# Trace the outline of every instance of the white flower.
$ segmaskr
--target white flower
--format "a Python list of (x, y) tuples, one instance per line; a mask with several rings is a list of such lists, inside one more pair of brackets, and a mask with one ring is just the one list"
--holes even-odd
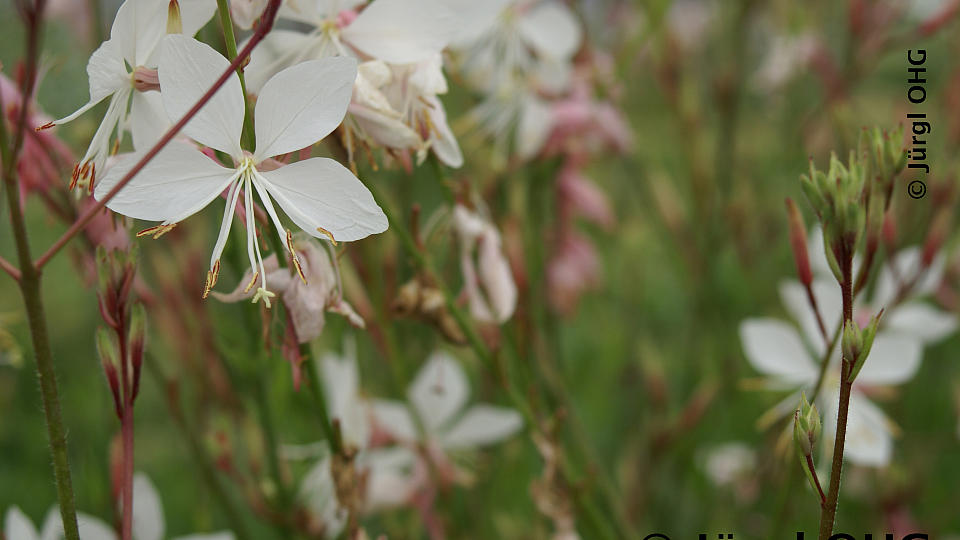
[[(261, 173), (256, 166), (266, 159), (310, 146), (330, 133), (342, 121), (356, 74), (355, 60), (348, 58), (332, 58), (300, 64), (276, 74), (261, 90), (255, 109), (256, 151), (251, 154), (240, 149), (240, 138), (244, 115), (244, 98), (235, 73), (182, 131), (197, 142), (230, 155), (236, 163), (235, 169), (223, 167), (189, 144), (171, 142), (107, 204), (111, 210), (131, 217), (162, 222), (155, 230), (160, 234), (207, 206), (225, 190), (229, 191), (219, 236), (212, 254), (206, 292), (216, 283), (219, 264), (242, 188), (246, 218), (248, 256), (253, 275), (249, 288), (260, 282), (252, 301), (263, 298), (268, 307), (272, 293), (267, 289), (265, 268), (256, 237), (254, 218), (254, 194), (255, 190), (288, 250), (292, 250), (290, 232), (283, 226), (271, 200), (275, 200), (296, 225), (314, 237), (343, 241), (357, 240), (386, 230), (388, 221), (370, 193), (351, 172), (330, 158), (311, 158)], [(228, 61), (210, 47), (184, 35), (167, 36), (159, 69), (164, 105), (170, 117), (181, 118), (213, 84), (217, 77), (229, 67)], [(111, 190), (142, 156), (136, 153), (113, 166), (95, 191), (98, 200)]]
[[(372, 429), (371, 421), (372, 409), (371, 403), (360, 395), (359, 378), (354, 347), (349, 346), (344, 357), (327, 354), (322, 358), (319, 375), (323, 383), (329, 416), (339, 422), (344, 444), (358, 451), (353, 461), (357, 472), (365, 477), (366, 485), (363, 510), (367, 513), (400, 505), (408, 501), (413, 489), (412, 472), (417, 457), (406, 447), (370, 448)], [(335, 538), (346, 524), (346, 512), (337, 499), (335, 486), (331, 471), (331, 458), (325, 443), (321, 450), (322, 457), (308, 472), (301, 483), (300, 496), (314, 515), (324, 526), (324, 533), (327, 538)]]
[(233, 21), (240, 27), (246, 29), (250, 29), (253, 25), (254, 21), (260, 17), (269, 0), (231, 0), (230, 9)]
[(472, 315), (478, 320), (486, 322), (503, 323), (511, 317), (516, 307), (518, 294), (509, 263), (502, 249), (500, 235), (495, 226), (479, 215), (458, 204), (453, 209), (453, 223), (460, 239), (461, 253), (461, 269), (463, 274), (464, 284)]
[[(801, 284), (790, 282), (781, 286), (781, 297), (787, 310), (797, 318), (804, 333), (804, 338), (792, 326), (780, 320), (767, 318), (747, 319), (740, 324), (740, 336), (746, 357), (753, 367), (767, 376), (767, 386), (772, 389), (795, 389), (794, 393), (777, 405), (778, 412), (785, 414), (799, 403), (800, 390), (810, 393), (817, 381), (820, 359), (825, 353), (826, 345), (807, 304)], [(845, 457), (851, 461), (862, 465), (881, 466), (889, 463), (892, 452), (892, 422), (866, 396), (871, 387), (901, 384), (913, 377), (919, 367), (922, 351), (920, 341), (897, 333), (881, 330), (876, 336), (870, 354), (855, 381), (849, 407)], [(840, 379), (840, 364), (839, 345), (830, 353), (829, 366), (818, 401), (823, 412), (824, 440), (831, 442), (836, 424)], [(835, 328), (841, 317), (839, 286), (826, 280), (815, 280), (812, 286), (827, 329)]]
[[(158, 93), (134, 91), (135, 70), (140, 67), (156, 68), (158, 46), (166, 31), (168, 0), (127, 0), (120, 6), (112, 26), (110, 39), (104, 42), (91, 56), (87, 66), (90, 101), (75, 112), (50, 124), (59, 125), (73, 120), (105, 99), (110, 98), (108, 109), (85, 154), (73, 173), (73, 184), (91, 189), (105, 169), (106, 159), (120, 142), (126, 129), (131, 128), (135, 148), (145, 149), (153, 144), (171, 124), (164, 113)], [(209, 0), (182, 0), (180, 4), (183, 33), (191, 37), (210, 19), (216, 7), (215, 3)]]
[[(881, 325), (884, 330), (897, 333), (918, 340), (926, 346), (940, 341), (956, 331), (958, 326), (957, 316), (939, 309), (921, 300), (933, 293), (942, 281), (945, 267), (945, 258), (941, 255), (936, 256), (915, 282), (911, 282), (918, 274), (921, 267), (921, 249), (915, 246), (902, 249), (883, 263), (869, 299), (865, 300), (858, 298), (854, 308), (855, 317), (859, 320), (867, 318), (885, 308)], [(810, 233), (807, 250), (811, 255), (811, 268), (817, 277), (828, 281), (835, 279), (827, 262), (821, 229), (816, 226)], [(796, 313), (792, 314), (805, 324), (812, 325), (816, 323), (808, 309), (804, 312), (810, 315), (802, 318)], [(859, 271), (860, 261), (854, 259), (854, 275)], [(804, 294), (794, 287), (794, 294)]]
[(523, 421), (519, 413), (512, 409), (485, 404), (479, 404), (465, 408), (469, 395), (468, 379), (456, 360), (443, 351), (437, 351), (429, 357), (408, 389), (407, 398), (423, 429), (422, 437), (407, 406), (397, 401), (374, 400), (374, 414), (378, 424), (400, 441), (421, 441), (435, 446), (441, 450), (462, 450), (493, 444), (509, 437), (522, 427)]
[[(161, 501), (154, 485), (145, 474), (135, 473), (133, 480), (133, 512), (132, 535), (135, 540), (163, 540), (165, 536), (165, 520)], [(7, 511), (4, 521), (4, 537), (9, 540), (60, 540), (64, 535), (61, 517), (56, 507), (49, 510), (39, 534), (28, 517), (23, 514), (18, 507), (12, 506)], [(77, 514), (80, 538), (84, 540), (118, 540), (119, 536), (108, 524), (97, 518), (81, 513)], [(171, 540), (234, 540), (234, 535), (228, 531), (218, 533), (181, 536)]]
[(703, 467), (706, 474), (715, 485), (722, 486), (731, 484), (738, 479), (753, 473), (756, 463), (756, 453), (752, 448), (742, 442), (730, 442), (711, 448), (705, 455), (703, 461)]

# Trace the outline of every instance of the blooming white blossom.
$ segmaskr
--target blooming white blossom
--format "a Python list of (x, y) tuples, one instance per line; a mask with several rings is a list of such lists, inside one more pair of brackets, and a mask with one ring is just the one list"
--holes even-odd
[[(374, 400), (374, 414), (378, 424), (400, 441), (421, 441), (436, 450), (463, 450), (493, 444), (509, 437), (522, 427), (523, 421), (519, 413), (513, 409), (485, 404), (481, 404), (465, 407), (469, 397), (469, 385), (466, 375), (455, 359), (443, 351), (436, 351), (429, 357), (408, 389), (407, 397), (411, 407), (396, 401)], [(411, 409), (417, 417), (417, 422), (411, 414)], [(423, 432), (419, 432), (417, 425), (422, 426)]]
[(518, 294), (509, 263), (503, 251), (500, 235), (495, 226), (478, 214), (458, 204), (453, 209), (453, 225), (460, 239), (461, 263), (465, 291), (468, 299), (471, 313), (477, 320), (486, 322), (503, 323), (511, 317), (516, 307)]
[[(135, 473), (133, 480), (133, 512), (132, 535), (135, 540), (164, 540), (166, 527), (162, 504), (158, 492), (149, 477), (142, 473)], [(4, 537), (10, 540), (60, 540), (64, 535), (61, 517), (56, 507), (50, 509), (39, 532), (27, 516), (15, 505), (7, 510), (4, 520)], [(80, 538), (84, 540), (118, 540), (119, 536), (107, 523), (95, 517), (78, 512), (77, 516)], [(198, 534), (176, 537), (171, 540), (234, 540), (234, 535), (228, 531), (208, 534)]]
[[(254, 217), (254, 190), (299, 269), (299, 263), (292, 245), (292, 234), (283, 226), (271, 200), (275, 200), (296, 225), (314, 237), (340, 241), (357, 240), (386, 230), (388, 221), (368, 190), (349, 170), (330, 158), (311, 158), (270, 170), (257, 170), (264, 160), (310, 146), (330, 133), (343, 119), (356, 73), (356, 64), (352, 58), (332, 58), (302, 63), (278, 73), (262, 88), (255, 108), (256, 150), (252, 154), (241, 149), (240, 141), (245, 109), (239, 78), (234, 74), (182, 131), (196, 142), (231, 155), (236, 167), (225, 168), (187, 143), (171, 142), (108, 203), (108, 208), (131, 217), (162, 222), (152, 230), (161, 234), (208, 205), (224, 191), (228, 193), (220, 233), (211, 257), (206, 292), (216, 283), (220, 260), (242, 190), (246, 218), (248, 258), (253, 275), (248, 290), (258, 284), (252, 301), (263, 299), (268, 307), (273, 294), (266, 286), (267, 273), (256, 237)], [(164, 106), (171, 118), (181, 118), (229, 66), (229, 62), (210, 47), (186, 36), (172, 35), (166, 38), (159, 68)], [(98, 200), (107, 194), (142, 156), (136, 153), (113, 166), (94, 192)]]
[[(131, 129), (135, 148), (145, 149), (153, 144), (170, 125), (156, 91), (142, 92), (135, 89), (139, 68), (155, 68), (158, 60), (159, 45), (166, 32), (169, 0), (126, 0), (120, 7), (112, 25), (110, 39), (106, 41), (91, 55), (87, 66), (90, 100), (75, 112), (47, 125), (60, 125), (75, 119), (105, 99), (110, 98), (107, 111), (94, 135), (84, 156), (73, 172), (73, 184), (91, 189), (104, 171), (107, 158), (121, 141), (126, 130)], [(182, 0), (180, 3), (182, 30), (185, 35), (192, 36), (210, 19), (216, 7), (214, 2), (206, 0)]]
[(358, 13), (354, 10), (365, 2), (324, 0), (299, 0), (285, 4), (278, 16), (311, 25), (314, 29), (306, 33), (289, 30), (274, 30), (254, 52), (246, 69), (249, 87), (256, 91), (267, 78), (280, 69), (306, 60), (331, 56), (353, 56), (361, 59), (353, 97), (346, 123), (347, 145), (352, 157), (354, 136), (363, 143), (401, 150), (416, 150), (421, 161), (430, 148), (446, 164), (457, 168), (463, 163), (460, 149), (446, 121), (445, 111), (437, 96), (446, 93), (446, 84), (441, 67), (440, 53), (454, 36), (463, 21), (447, 2), (436, 0), (375, 0)]

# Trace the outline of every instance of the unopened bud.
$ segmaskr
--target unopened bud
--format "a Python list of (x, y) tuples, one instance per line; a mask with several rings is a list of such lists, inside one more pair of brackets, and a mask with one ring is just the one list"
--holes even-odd
[(842, 339), (842, 345), (843, 361), (853, 364), (857, 361), (863, 348), (863, 339), (862, 334), (856, 322), (852, 320), (848, 320), (844, 323)]
[(794, 439), (799, 452), (804, 456), (811, 455), (813, 446), (820, 436), (822, 428), (820, 416), (816, 406), (809, 403), (802, 393), (800, 407), (795, 411), (794, 422)]
[[(858, 333), (860, 333), (860, 348), (858, 352), (858, 356), (852, 360), (853, 366), (848, 377), (848, 382), (852, 383), (862, 368), (870, 353), (884, 310), (881, 310), (877, 315), (873, 317), (867, 327), (862, 330), (862, 333), (858, 328)], [(852, 326), (856, 326), (855, 322)]]
[(812, 282), (812, 275), (807, 248), (807, 235), (805, 226), (802, 215), (793, 200), (787, 197), (786, 204), (788, 215), (790, 241), (799, 279), (803, 284), (808, 285)]
[(166, 29), (166, 34), (182, 34), (182, 22), (179, 3), (178, 0), (170, 0), (168, 7), (168, 15)]
[(133, 389), (131, 397), (135, 399), (138, 393), (146, 336), (146, 315), (144, 307), (141, 303), (137, 302), (133, 306), (131, 310), (128, 334), (128, 340), (130, 360), (133, 373)]
[(113, 334), (105, 328), (101, 327), (97, 329), (96, 338), (96, 344), (98, 355), (114, 401), (115, 411), (118, 418), (122, 417), (121, 392), (117, 367), (119, 354)]

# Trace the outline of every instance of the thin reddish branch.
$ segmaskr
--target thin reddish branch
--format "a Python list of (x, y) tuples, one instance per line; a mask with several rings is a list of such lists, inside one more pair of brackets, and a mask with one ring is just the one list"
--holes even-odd
[(85, 211), (63, 235), (56, 241), (33, 263), (37, 269), (41, 268), (93, 219), (97, 212), (101, 211), (112, 198), (163, 149), (200, 110), (226, 82), (229, 78), (249, 57), (253, 49), (271, 29), (282, 0), (270, 0), (260, 19), (260, 23), (248, 43), (214, 84), (186, 114), (172, 127), (163, 136), (102, 199)]
[(19, 281), (21, 278), (21, 272), (11, 263), (2, 257), (0, 257), (0, 269), (1, 269), (11, 276), (14, 280)]

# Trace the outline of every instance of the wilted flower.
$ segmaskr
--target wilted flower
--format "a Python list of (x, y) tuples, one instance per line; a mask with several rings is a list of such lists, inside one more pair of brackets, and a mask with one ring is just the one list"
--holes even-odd
[[(160, 235), (206, 206), (227, 189), (229, 193), (219, 235), (212, 255), (204, 294), (216, 284), (221, 256), (243, 188), (248, 256), (253, 276), (247, 287), (248, 291), (259, 281), (253, 300), (263, 299), (268, 307), (273, 294), (266, 286), (267, 273), (256, 237), (253, 192), (257, 192), (295, 266), (299, 265), (290, 233), (281, 222), (271, 200), (275, 200), (295, 224), (312, 236), (338, 241), (351, 241), (385, 231), (388, 221), (368, 190), (351, 172), (330, 158), (311, 158), (270, 170), (258, 171), (258, 166), (266, 159), (310, 146), (330, 133), (342, 121), (356, 74), (355, 60), (348, 58), (331, 58), (300, 64), (278, 73), (262, 89), (256, 105), (256, 151), (250, 154), (239, 147), (245, 107), (239, 79), (235, 75), (183, 129), (185, 134), (200, 143), (231, 155), (236, 168), (223, 167), (190, 145), (172, 141), (107, 204), (111, 210), (134, 218), (163, 222), (146, 231)], [(223, 72), (229, 68), (229, 62), (210, 47), (184, 35), (167, 36), (159, 69), (164, 105), (171, 117), (182, 117)], [(105, 196), (143, 155), (137, 153), (116, 164), (98, 186), (95, 195), (99, 199)]]
[[(135, 91), (139, 68), (155, 68), (158, 60), (158, 46), (166, 31), (168, 0), (126, 0), (119, 8), (111, 29), (111, 38), (103, 43), (91, 56), (87, 67), (90, 97), (88, 103), (70, 115), (43, 126), (59, 125), (73, 120), (108, 97), (110, 101), (108, 109), (85, 154), (73, 172), (73, 184), (92, 190), (104, 170), (107, 157), (114, 152), (127, 129), (132, 130), (134, 146), (139, 149), (145, 149), (158, 139), (170, 124), (156, 93)], [(215, 3), (203, 0), (182, 0), (181, 7), (182, 32), (192, 37), (211, 17), (216, 7)]]
[(509, 262), (502, 248), (500, 235), (495, 226), (477, 213), (471, 211), (462, 205), (456, 205), (453, 211), (453, 225), (459, 237), (461, 249), (461, 270), (463, 275), (465, 292), (469, 301), (471, 314), (477, 319), (485, 322), (502, 323), (509, 319), (515, 310), (517, 302), (517, 288), (513, 278)]
[[(276, 253), (263, 260), (267, 277), (272, 285), (272, 289), (279, 294), (290, 314), (296, 335), (299, 343), (307, 343), (317, 338), (323, 331), (325, 312), (332, 312), (345, 316), (352, 325), (363, 328), (365, 323), (349, 303), (343, 299), (339, 271), (336, 266), (334, 257), (321, 242), (302, 233), (293, 236), (293, 250), (297, 252), (305, 280), (300, 279), (292, 268), (280, 267)], [(245, 286), (253, 279), (252, 270), (248, 270), (234, 291), (228, 294), (213, 292), (214, 297), (225, 302), (234, 302), (253, 297), (254, 293)]]

